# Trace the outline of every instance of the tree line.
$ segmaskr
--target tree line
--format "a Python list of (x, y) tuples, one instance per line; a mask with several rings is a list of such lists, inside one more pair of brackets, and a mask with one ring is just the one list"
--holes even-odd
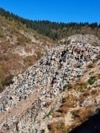
[(0, 15), (3, 16), (11, 21), (14, 20), (19, 22), (25, 25), (26, 25), (27, 28), (30, 28), (35, 30), (39, 33), (43, 35), (47, 36), (52, 39), (55, 40), (57, 40), (70, 35), (78, 33), (86, 34), (87, 33), (91, 33), (97, 35), (99, 38), (100, 36), (100, 24), (96, 23), (98, 22), (90, 23), (87, 22), (83, 23), (82, 22), (78, 23), (74, 22), (66, 23), (60, 22), (62, 23), (55, 22), (51, 22), (47, 20), (41, 20), (43, 21), (37, 20), (31, 20), (23, 18), (8, 11), (6, 11), (2, 8), (0, 8)]

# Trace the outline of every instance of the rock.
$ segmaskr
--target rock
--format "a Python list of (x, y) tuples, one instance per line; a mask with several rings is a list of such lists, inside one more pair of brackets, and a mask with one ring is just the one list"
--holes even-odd
[[(6, 120), (6, 125), (7, 123), (9, 127), (15, 125), (16, 128), (12, 129), (10, 129), (10, 132), (15, 133), (18, 131), (21, 132), (33, 133), (37, 132), (39, 133), (42, 129), (42, 125), (46, 128), (48, 123), (52, 120), (51, 114), (53, 113), (55, 107), (56, 109), (59, 104), (60, 98), (63, 97), (64, 93), (67, 89), (68, 84), (74, 80), (74, 78), (79, 78), (84, 75), (85, 70), (87, 69), (90, 62), (92, 62), (98, 59), (95, 57), (99, 56), (100, 52), (100, 47), (92, 46), (89, 44), (85, 42), (80, 42), (80, 40), (83, 40), (83, 37), (81, 36), (78, 42), (73, 43), (68, 45), (69, 46), (63, 45), (62, 45), (52, 49), (41, 58), (35, 65), (28, 68), (23, 74), (20, 74), (12, 79), (14, 83), (10, 86), (8, 86), (7, 90), (9, 90), (1, 103), (0, 110), (0, 112), (2, 112), (6, 109), (8, 111), (18, 106), (19, 108), (19, 104), (24, 101), (24, 104), (27, 105), (27, 109), (21, 117), (20, 115), (20, 120), (16, 117), (12, 120), (10, 116)], [(28, 111), (29, 107), (29, 102), (26, 102), (27, 100), (31, 95), (31, 94), (35, 94), (38, 93), (39, 95), (36, 101), (30, 106), (34, 107), (32, 108)], [(87, 100), (82, 103), (81, 106), (87, 106), (91, 104), (92, 104), (92, 100)], [(52, 103), (47, 109), (46, 107), (47, 103)], [(17, 124), (14, 124), (14, 121), (17, 121)], [(5, 104), (3, 107), (3, 102), (5, 102)], [(57, 102), (57, 105), (53, 104)], [(32, 100), (31, 98), (30, 103)], [(3, 94), (2, 97), (4, 96)]]

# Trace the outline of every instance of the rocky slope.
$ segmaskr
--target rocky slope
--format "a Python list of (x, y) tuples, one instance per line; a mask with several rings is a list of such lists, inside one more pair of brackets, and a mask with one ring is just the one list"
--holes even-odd
[(87, 43), (91, 44), (95, 46), (96, 44), (96, 46), (99, 45), (100, 45), (100, 39), (96, 36), (92, 34), (74, 34), (76, 35), (72, 35), (64, 38), (58, 41), (58, 43), (72, 43), (76, 41), (76, 42), (80, 42)]
[(37, 60), (41, 58), (43, 55), (48, 49), (49, 48), (54, 46), (55, 45), (53, 41), (47, 37), (43, 36), (39, 34), (35, 31), (26, 27), (26, 26), (19, 22), (14, 20), (6, 19), (5, 17), (1, 16), (0, 17), (0, 92), (3, 88), (3, 85), (6, 84), (6, 78), (9, 77), (7, 78), (13, 77), (9, 75), (15, 75), (24, 71), (30, 66), (34, 64)]
[(68, 132), (89, 118), (89, 116), (93, 115), (100, 106), (100, 97), (99, 93), (100, 85), (100, 72), (99, 74), (100, 66), (100, 60), (99, 62), (100, 54), (100, 46), (94, 46), (88, 43), (80, 41), (75, 41), (67, 45), (62, 45), (52, 49), (43, 56), (35, 65), (28, 68), (24, 73), (17, 76), (13, 78), (13, 82), (0, 94), (0, 126), (1, 132), (6, 133), (50, 133), (48, 132), (57, 133), (63, 133)]

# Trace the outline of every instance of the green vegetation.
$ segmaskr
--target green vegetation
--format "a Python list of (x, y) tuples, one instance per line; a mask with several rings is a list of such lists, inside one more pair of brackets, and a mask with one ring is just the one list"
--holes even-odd
[(0, 38), (3, 38), (4, 36), (1, 32), (0, 34)]
[(48, 117), (53, 114), (54, 110), (54, 108), (51, 108), (49, 112), (44, 116), (44, 120), (47, 116)]
[(95, 77), (91, 77), (88, 79), (88, 83), (91, 85), (94, 84), (95, 80)]
[(45, 133), (45, 130), (43, 129), (42, 128), (41, 133)]
[(65, 96), (62, 100), (62, 103), (64, 103), (68, 100), (67, 99)]
[(0, 15), (5, 17), (6, 18), (11, 21), (16, 21), (23, 24), (24, 26), (25, 24), (27, 28), (30, 28), (37, 31), (39, 33), (43, 35), (47, 36), (52, 39), (55, 40), (57, 40), (67, 36), (80, 33), (82, 34), (86, 34), (88, 33), (93, 34), (99, 37), (100, 39), (100, 24), (94, 23), (87, 23), (89, 22), (83, 23), (77, 23), (73, 22), (67, 23), (61, 23), (46, 21), (34, 21), (26, 19), (23, 18), (16, 15), (14, 15), (14, 14), (4, 10), (5, 9), (0, 8)]
[(65, 91), (67, 89), (67, 85), (64, 85), (63, 87), (63, 91)]
[(2, 82), (2, 85), (5, 86), (7, 86), (11, 84), (12, 83), (14, 83), (12, 81), (13, 75), (11, 75), (7, 76)]
[(12, 79), (13, 77), (13, 75), (10, 75), (8, 76), (4, 79), (1, 81), (0, 82), (0, 93), (4, 88), (4, 87), (9, 85), (13, 83)]

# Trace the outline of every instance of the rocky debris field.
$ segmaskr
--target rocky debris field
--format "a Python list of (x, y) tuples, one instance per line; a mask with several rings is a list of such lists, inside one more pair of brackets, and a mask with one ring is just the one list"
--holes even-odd
[[(61, 105), (61, 101), (65, 96), (65, 92), (69, 92), (68, 89), (70, 83), (74, 83), (76, 81), (73, 79), (79, 79), (84, 76), (84, 74), (89, 68), (94, 67), (94, 65), (98, 66), (98, 71), (100, 70), (99, 68), (100, 64), (99, 60), (100, 56), (100, 46), (92, 46), (92, 45), (88, 43), (78, 42), (78, 41), (72, 43), (68, 45), (62, 45), (52, 49), (41, 58), (35, 65), (28, 68), (23, 74), (19, 74), (19, 75), (13, 78), (13, 84), (12, 84), (5, 89), (0, 95), (0, 124), (1, 132), (6, 133), (46, 133), (50, 132), (48, 128), (48, 125), (54, 121), (54, 122), (59, 121), (63, 121), (63, 118), (61, 117), (56, 118), (52, 116), (53, 112), (57, 110)], [(91, 99), (89, 104), (88, 100), (89, 102), (88, 98), (86, 102), (85, 100), (80, 106), (84, 107), (88, 105), (91, 105)], [(70, 123), (70, 118), (69, 121), (67, 119), (65, 124)], [(78, 95), (78, 93), (77, 93), (73, 95)], [(99, 81), (98, 79), (98, 83), (99, 85)], [(100, 101), (98, 101), (99, 105)]]
[(95, 46), (99, 45), (100, 43), (100, 39), (94, 35), (89, 34), (79, 35), (81, 34), (78, 34), (74, 35), (70, 36), (69, 35), (68, 40), (71, 40), (72, 43), (75, 39), (75, 41), (80, 41), (85, 43), (89, 43)]

